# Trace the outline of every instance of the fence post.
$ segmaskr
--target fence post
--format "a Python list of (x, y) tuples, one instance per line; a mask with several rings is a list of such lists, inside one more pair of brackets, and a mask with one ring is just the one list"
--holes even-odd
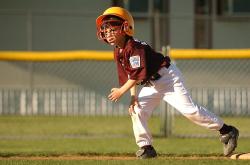
[(166, 137), (170, 137), (172, 133), (172, 114), (168, 108), (167, 103), (166, 103), (163, 101), (162, 100), (160, 104), (161, 120), (161, 128), (160, 126), (161, 130), (160, 131), (162, 136)]
[(27, 112), (26, 105), (27, 104), (26, 101), (27, 94), (26, 90), (21, 90), (20, 99), (20, 114), (22, 115), (26, 115), (26, 110)]
[[(160, 106), (161, 119), (160, 126), (161, 124), (160, 129), (161, 129), (160, 132), (162, 136), (167, 137), (171, 136), (172, 132), (172, 114), (168, 109), (167, 103), (166, 103), (163, 101), (161, 101)], [(170, 56), (170, 47), (169, 45), (167, 46), (163, 46), (162, 49), (162, 54), (165, 56)]]

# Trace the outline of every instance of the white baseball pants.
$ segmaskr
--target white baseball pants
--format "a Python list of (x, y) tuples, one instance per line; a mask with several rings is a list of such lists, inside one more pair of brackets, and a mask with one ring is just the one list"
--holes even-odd
[(143, 87), (140, 92), (138, 96), (140, 107), (135, 107), (136, 114), (132, 114), (131, 119), (132, 117), (133, 129), (136, 142), (139, 147), (152, 144), (152, 137), (147, 124), (148, 120), (151, 115), (153, 110), (159, 103), (161, 99), (162, 99), (168, 103), (176, 109), (182, 114), (193, 122), (199, 125), (212, 130), (217, 130), (221, 129), (224, 123), (221, 119), (214, 114), (206, 110), (205, 108), (198, 105), (193, 102), (189, 94), (184, 85), (184, 81), (178, 68), (172, 63), (168, 69), (164, 67), (160, 69), (159, 73), (162, 77), (158, 80), (152, 82), (153, 85), (148, 87)]

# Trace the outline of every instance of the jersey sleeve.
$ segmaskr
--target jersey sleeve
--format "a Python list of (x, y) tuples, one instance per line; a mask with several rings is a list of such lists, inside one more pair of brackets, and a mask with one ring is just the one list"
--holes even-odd
[(146, 57), (146, 53), (145, 49), (141, 48), (139, 49), (135, 49), (128, 54), (127, 59), (129, 74), (129, 79), (136, 80), (143, 80), (147, 78)]

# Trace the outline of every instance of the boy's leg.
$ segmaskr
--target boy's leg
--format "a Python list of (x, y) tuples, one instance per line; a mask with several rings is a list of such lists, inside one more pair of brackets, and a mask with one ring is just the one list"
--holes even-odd
[(136, 155), (141, 158), (146, 158), (155, 157), (156, 153), (152, 145), (152, 136), (150, 131), (148, 127), (148, 120), (150, 117), (154, 109), (159, 103), (162, 97), (156, 92), (154, 88), (150, 87), (143, 87), (138, 96), (139, 103), (140, 107), (136, 106), (134, 109), (135, 111), (135, 115), (133, 112), (131, 117), (133, 125), (133, 129), (136, 142), (136, 143), (140, 148), (139, 152), (138, 150), (136, 154)]
[[(173, 66), (172, 65), (171, 72), (171, 77), (174, 80), (172, 85), (171, 85), (167, 88), (166, 89), (165, 95), (163, 99), (173, 106), (174, 107), (186, 117), (195, 123), (199, 125), (207, 128), (211, 130), (215, 130), (220, 131), (221, 134), (223, 129), (224, 131), (224, 135), (226, 135), (226, 138), (221, 138), (222, 140), (221, 141), (225, 144), (224, 149), (224, 153), (226, 156), (232, 153), (232, 152), (236, 147), (237, 145), (238, 131), (236, 128), (225, 125), (223, 121), (217, 116), (203, 107), (198, 105), (193, 102), (189, 94), (184, 86), (184, 84), (180, 73), (178, 69)], [(165, 76), (170, 76), (170, 74)]]
[[(179, 86), (180, 87), (175, 87), (175, 92), (173, 93), (166, 93), (166, 96), (164, 96), (164, 100), (166, 101), (174, 107), (186, 117), (192, 121), (193, 122), (199, 125), (207, 128), (211, 130), (215, 130), (220, 132), (220, 140), (224, 145), (224, 155), (227, 156), (231, 155), (237, 146), (237, 142), (239, 134), (239, 132), (236, 127), (226, 125), (219, 117), (204, 108), (204, 107), (196, 105), (192, 100), (188, 93), (183, 93), (184, 89), (183, 87)], [(178, 89), (180, 88), (181, 90)]]
[(222, 127), (224, 123), (220, 118), (213, 113), (201, 106), (199, 106), (193, 102), (190, 96), (184, 87), (182, 83), (176, 83), (174, 89), (175, 87), (174, 92), (169, 92), (168, 94), (167, 92), (163, 99), (175, 108), (182, 114), (193, 122), (199, 125), (207, 128), (213, 130), (219, 131)]

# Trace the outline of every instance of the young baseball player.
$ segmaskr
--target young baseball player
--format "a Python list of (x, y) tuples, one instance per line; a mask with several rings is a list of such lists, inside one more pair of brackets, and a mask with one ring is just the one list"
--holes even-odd
[[(130, 13), (125, 9), (118, 7), (111, 7), (104, 11), (105, 12), (96, 19), (97, 33), (98, 38), (104, 41), (114, 47), (114, 57), (117, 67), (120, 88), (112, 88), (108, 98), (112, 101), (116, 102), (125, 92), (130, 91), (131, 97), (130, 105), (128, 111), (131, 116), (133, 125), (133, 129), (136, 142), (140, 149), (136, 152), (136, 156), (142, 159), (151, 158), (158, 156), (152, 145), (152, 137), (147, 124), (148, 120), (151, 115), (153, 110), (159, 103), (161, 99), (167, 102), (178, 110), (182, 114), (193, 122), (208, 129), (219, 131), (220, 135), (220, 140), (224, 145), (224, 156), (230, 156), (237, 146), (237, 140), (239, 135), (239, 131), (235, 127), (227, 125), (218, 117), (214, 114), (210, 112), (205, 108), (194, 103), (184, 85), (183, 79), (179, 70), (171, 61), (168, 56), (165, 57), (151, 48), (147, 43), (134, 39), (134, 20)], [(137, 93), (137, 85), (143, 85), (142, 89)]]

